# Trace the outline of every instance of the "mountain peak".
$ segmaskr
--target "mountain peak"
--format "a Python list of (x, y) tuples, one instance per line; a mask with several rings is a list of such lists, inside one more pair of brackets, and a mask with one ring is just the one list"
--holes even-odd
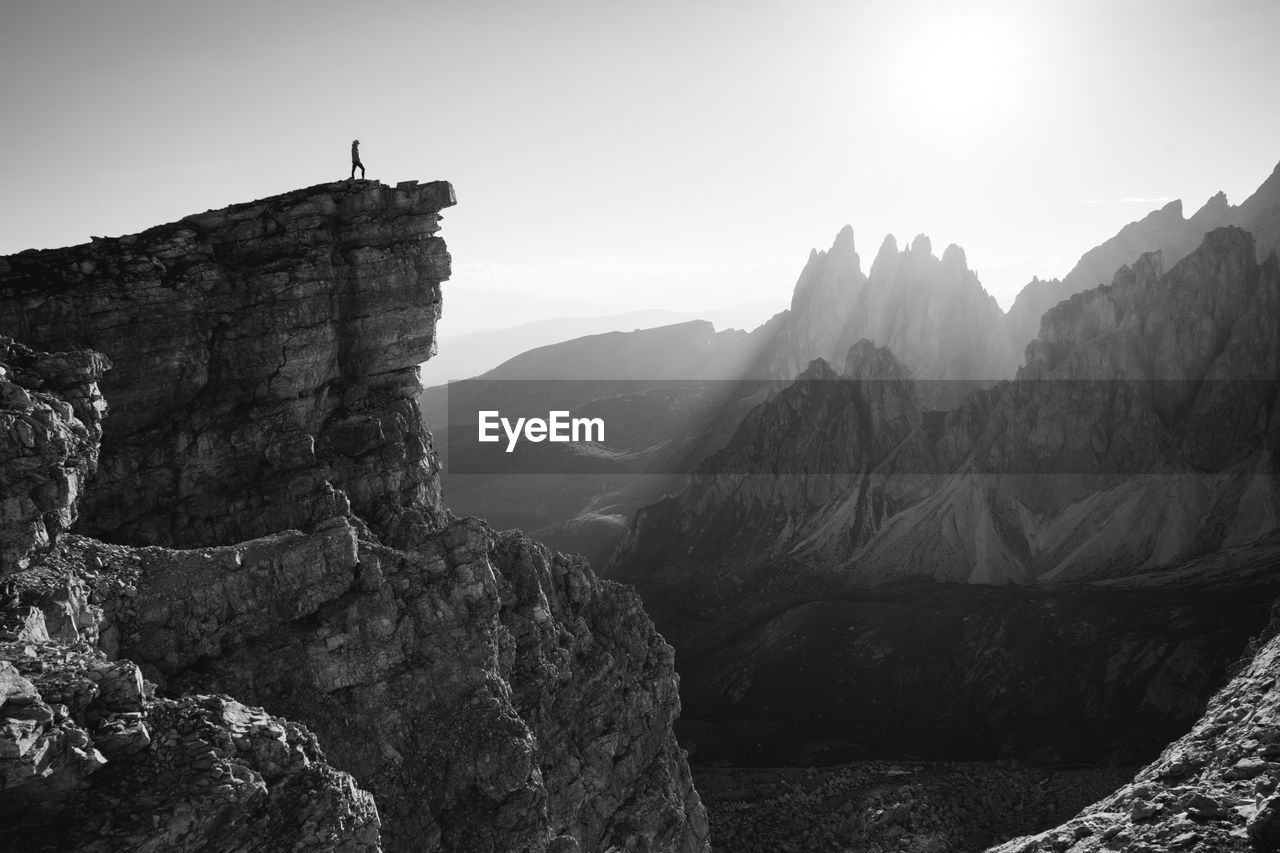
[(1180, 221), (1184, 219), (1183, 208), (1183, 203), (1181, 199), (1175, 199), (1170, 201), (1157, 210), (1150, 213), (1143, 219), (1150, 220), (1175, 220)]
[(926, 235), (922, 233), (917, 235), (912, 242), (909, 251), (913, 254), (919, 254), (927, 256), (932, 255), (932, 246), (930, 238)]
[(887, 233), (882, 243), (871, 266), (870, 275), (871, 279), (881, 279), (887, 271), (892, 269), (897, 265), (900, 254), (899, 249), (895, 236)]
[(846, 224), (837, 234), (832, 246), (833, 252), (839, 249), (855, 250), (854, 233), (851, 225)]
[(832, 369), (826, 360), (822, 358), (814, 358), (801, 374), (797, 377), (797, 381), (806, 380), (829, 380), (837, 378), (837, 374)]
[(1207, 200), (1204, 205), (1192, 215), (1191, 220), (1196, 222), (1207, 221), (1219, 221), (1230, 211), (1230, 205), (1224, 192), (1219, 191)]
[(1244, 257), (1253, 257), (1255, 250), (1255, 238), (1251, 232), (1236, 226), (1224, 226), (1205, 233), (1202, 249), (1207, 252), (1213, 252), (1218, 254), (1237, 255)]
[(945, 269), (963, 271), (968, 269), (967, 261), (967, 257), (964, 249), (955, 243), (952, 243), (947, 245), (943, 253), (942, 262)]
[(863, 338), (853, 345), (847, 353), (843, 375), (851, 379), (875, 381), (906, 381), (912, 377), (912, 372), (893, 353), (888, 347), (878, 346), (869, 339)]

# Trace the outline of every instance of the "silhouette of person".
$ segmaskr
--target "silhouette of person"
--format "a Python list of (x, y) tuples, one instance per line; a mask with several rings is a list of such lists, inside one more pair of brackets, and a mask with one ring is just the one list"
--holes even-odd
[(365, 179), (365, 168), (361, 162), (358, 147), (360, 143), (358, 139), (352, 141), (351, 150), (352, 165), (351, 172), (351, 179), (354, 179), (354, 174), (357, 167), (359, 167), (361, 174), (361, 178)]

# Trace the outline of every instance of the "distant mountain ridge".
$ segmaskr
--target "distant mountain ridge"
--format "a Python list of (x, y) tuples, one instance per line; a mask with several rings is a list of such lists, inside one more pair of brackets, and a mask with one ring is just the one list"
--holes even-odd
[(1112, 564), (1136, 571), (1256, 539), (1276, 529), (1280, 503), (1274, 460), (1280, 451), (1280, 264), (1273, 253), (1259, 265), (1252, 235), (1230, 226), (1207, 234), (1201, 247), (1165, 273), (1156, 253), (1120, 270), (1112, 285), (1077, 295), (1049, 311), (1016, 379), (970, 395), (953, 410), (926, 412), (911, 374), (890, 350), (863, 340), (850, 349), (842, 375), (816, 359), (797, 382), (748, 414), (723, 450), (711, 457), (671, 505), (642, 510), (611, 571), (633, 583), (658, 582), (669, 560), (675, 578), (707, 588), (689, 568), (703, 560), (730, 567), (734, 585), (754, 571), (775, 572), (777, 560), (832, 572), (853, 584), (917, 574), (939, 580), (995, 583), (1104, 576)]
[[(1253, 233), (1259, 260), (1280, 246), (1280, 164), (1243, 203), (1233, 206), (1220, 191), (1187, 219), (1179, 199), (1123, 227), (1115, 236), (1083, 254), (1071, 271), (1060, 280), (1035, 278), (1020, 291), (1007, 313), (1002, 311), (968, 264), (964, 249), (952, 243), (935, 257), (930, 239), (922, 233), (901, 249), (893, 235), (886, 235), (868, 271), (864, 273), (851, 226), (842, 227), (828, 250), (813, 249), (795, 284), (790, 306), (750, 332), (752, 344), (760, 350), (743, 370), (744, 378), (791, 381), (816, 357), (839, 366), (851, 346), (862, 338), (889, 349), (921, 380), (970, 380), (990, 382), (1011, 378), (1023, 361), (1024, 349), (1037, 336), (1044, 312), (1075, 294), (1112, 281), (1116, 271), (1148, 252), (1159, 252), (1168, 269), (1198, 246), (1207, 232), (1231, 224)], [(580, 358), (589, 358), (598, 377), (614, 369), (614, 378), (650, 378), (643, 370), (663, 364), (676, 376), (680, 365), (651, 327), (627, 332), (597, 332), (525, 349), (493, 369), (506, 376), (518, 369), (525, 378), (569, 378), (581, 374)], [(565, 318), (566, 330), (578, 322), (643, 323), (645, 313), (607, 318)], [(724, 369), (692, 373), (684, 378), (726, 377), (731, 358), (724, 358)], [(517, 334), (522, 327), (464, 336), (482, 338), (491, 349), (498, 345), (484, 336)], [(706, 328), (706, 334), (741, 337), (747, 333)], [(681, 320), (666, 326), (673, 327), (696, 321)]]
[[(538, 534), (559, 550), (581, 553), (602, 566), (623, 534), (634, 510), (681, 486), (678, 458), (697, 451), (699, 441), (731, 430), (737, 413), (720, 403), (758, 355), (767, 325), (751, 333), (732, 329), (717, 332), (709, 321), (690, 321), (648, 329), (592, 335), (524, 352), (469, 381), (424, 389), (418, 400), (425, 421), (434, 425), (435, 440), (445, 453), (443, 480), (449, 488), (454, 511), (484, 517), (500, 528), (518, 527)], [(477, 410), (545, 412), (552, 408), (571, 411), (580, 416), (600, 416), (611, 425), (599, 453), (567, 448), (560, 455), (515, 456), (518, 473), (482, 473), (462, 461), (471, 447)]]
[(1232, 224), (1254, 234), (1259, 261), (1280, 245), (1280, 170), (1279, 166), (1241, 205), (1231, 206), (1221, 191), (1189, 218), (1184, 218), (1182, 201), (1174, 201), (1121, 229), (1115, 236), (1085, 253), (1063, 279), (1034, 279), (1021, 290), (1007, 313), (1002, 311), (967, 264), (964, 250), (952, 243), (936, 258), (929, 237), (919, 235), (901, 251), (893, 235), (886, 236), (867, 274), (863, 272), (851, 227), (842, 228), (828, 251), (814, 250), (796, 283), (791, 308), (773, 319), (778, 329), (754, 373), (757, 377), (795, 378), (814, 357), (839, 365), (851, 345), (862, 338), (890, 348), (920, 379), (968, 379), (991, 382), (1012, 377), (1023, 360), (1023, 350), (1037, 335), (1044, 312), (1075, 294), (1112, 281), (1116, 271), (1148, 252), (1160, 252), (1167, 269), (1199, 246), (1207, 232)]
[[(447, 311), (438, 338), (440, 353), (420, 367), (420, 377), (424, 388), (478, 376), (523, 353), (545, 346), (609, 332), (639, 330), (703, 319), (698, 313), (655, 308), (601, 316), (567, 316), (457, 334), (450, 331), (447, 323), (452, 313)], [(723, 329), (741, 328), (750, 329), (758, 325), (756, 318), (766, 314), (763, 304), (745, 304), (716, 311), (716, 323)]]
[(1280, 169), (1279, 165), (1253, 194), (1238, 206), (1230, 205), (1224, 193), (1218, 192), (1189, 218), (1184, 218), (1182, 200), (1174, 200), (1143, 218), (1124, 227), (1117, 235), (1086, 253), (1064, 279), (1034, 280), (1022, 289), (1008, 312), (1006, 337), (1013, 342), (1035, 338), (1043, 314), (1055, 304), (1079, 292), (1110, 282), (1116, 270), (1147, 252), (1160, 251), (1165, 267), (1171, 267), (1199, 245), (1206, 232), (1232, 224), (1254, 234), (1260, 262), (1272, 250), (1280, 246)]
[[(959, 408), (973, 388), (1012, 378), (1040, 327), (1042, 313), (1078, 291), (1112, 279), (1116, 270), (1148, 251), (1161, 251), (1166, 268), (1187, 254), (1211, 227), (1230, 221), (1256, 230), (1259, 255), (1280, 244), (1280, 173), (1276, 171), (1241, 205), (1232, 207), (1220, 192), (1187, 220), (1178, 201), (1124, 227), (1116, 236), (1086, 253), (1063, 280), (1032, 280), (1005, 315), (969, 267), (963, 250), (952, 244), (935, 257), (930, 239), (921, 234), (902, 249), (891, 235), (885, 238), (866, 274), (850, 226), (840, 230), (828, 251), (813, 250), (796, 283), (789, 308), (750, 332), (717, 331), (708, 323), (694, 321), (650, 329), (592, 335), (525, 351), (483, 375), (495, 379), (671, 379), (694, 378), (767, 380), (770, 384), (753, 386), (748, 397), (733, 401), (697, 445), (700, 456), (712, 453), (728, 439), (734, 424), (747, 410), (798, 377), (815, 358), (840, 369), (850, 348), (861, 339), (888, 348), (912, 375), (922, 411)], [(602, 501), (595, 486), (574, 481), (554, 503), (523, 501), (521, 507), (542, 506), (536, 518), (508, 513), (504, 488), (474, 490), (478, 482), (453, 490), (454, 501), (474, 513), (545, 532), (548, 524), (566, 529), (599, 529), (600, 507), (609, 506), (606, 537), (558, 538), (556, 546), (585, 552), (597, 560), (606, 558), (625, 521), (618, 513), (630, 510), (646, 492), (634, 493), (620, 504), (610, 498)], [(428, 423), (444, 424), (444, 390), (438, 388), (426, 390), (421, 401)], [(670, 421), (671, 430), (688, 428), (685, 422)], [(678, 488), (680, 483), (667, 480), (661, 489)], [(966, 404), (969, 418), (978, 415), (971, 404)]]
[(1074, 296), (1048, 311), (1017, 378), (970, 391), (959, 406), (931, 411), (916, 392), (917, 382), (891, 351), (864, 340), (851, 349), (842, 373), (816, 359), (798, 380), (749, 413), (721, 451), (709, 457), (684, 490), (640, 510), (604, 574), (637, 586), (660, 631), (677, 649), (686, 715), (702, 739), (701, 760), (785, 762), (829, 742), (851, 753), (976, 757), (1018, 754), (1032, 741), (1042, 761), (1146, 760), (1160, 741), (1184, 731), (1216, 684), (1213, 678), (1263, 622), (1279, 581), (1274, 571), (1280, 531), (1280, 264), (1273, 251), (1259, 264), (1253, 235), (1225, 226), (1166, 272), (1157, 252), (1119, 270), (1112, 283)]
[(862, 270), (851, 227), (843, 228), (827, 252), (813, 251), (796, 284), (791, 307), (771, 321), (777, 328), (752, 371), (753, 378), (794, 379), (815, 357), (839, 365), (852, 344), (864, 339), (890, 348), (921, 379), (989, 379), (1000, 353), (989, 351), (994, 329), (999, 328), (1003, 313), (969, 268), (962, 248), (948, 245), (941, 259), (933, 255), (930, 239), (921, 234), (901, 251), (892, 235), (885, 238), (867, 275)]

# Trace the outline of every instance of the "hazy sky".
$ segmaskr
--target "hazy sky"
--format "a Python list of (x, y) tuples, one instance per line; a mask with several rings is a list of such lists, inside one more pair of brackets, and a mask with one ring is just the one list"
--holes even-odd
[(684, 312), (762, 301), (761, 315), (783, 307), (811, 247), (826, 248), (842, 225), (852, 223), (866, 269), (885, 233), (962, 245), (982, 281), (1005, 307), (1029, 277), (1063, 275), (1081, 253), (1168, 199), (1183, 198), (1189, 214), (1220, 188), (1236, 203), (1262, 182), (1279, 160), (1280, 2), (869, 2), (521, 0), (455, 2), (245, 2), (5, 0), (0, 8), (0, 147), (6, 174), (0, 196), (0, 254), (128, 233), (199, 211), (347, 176), (350, 140), (358, 136), (371, 179), (449, 179), (460, 201), (443, 222), (456, 273), (446, 289), (444, 330), (453, 332), (543, 317), (663, 307)]

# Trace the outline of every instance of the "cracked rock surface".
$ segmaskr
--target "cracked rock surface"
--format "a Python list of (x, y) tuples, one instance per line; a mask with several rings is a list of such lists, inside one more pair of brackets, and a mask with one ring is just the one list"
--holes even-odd
[[(135, 662), (118, 657), (117, 629), (102, 602), (135, 597), (134, 577), (105, 571), (102, 556), (85, 552), (68, 559), (67, 542), (90, 541), (66, 534), (48, 542), (75, 517), (75, 498), (97, 456), (103, 405), (95, 381), (108, 362), (93, 352), (40, 354), (0, 338), (0, 374), (5, 375), (0, 417), (10, 424), (9, 440), (0, 451), (0, 481), (8, 486), (9, 507), (26, 495), (37, 496), (20, 506), (45, 510), (5, 529), (10, 571), (0, 584), (0, 843), (4, 850), (158, 851), (180, 849), (257, 850), (379, 850), (379, 816), (371, 796), (326, 762), (314, 736), (303, 727), (221, 695), (192, 694), (177, 698), (159, 698)], [(14, 424), (31, 442), (13, 442)]]
[(77, 498), (97, 465), (102, 418), (106, 407), (96, 383), (110, 364), (100, 354), (84, 350), (40, 355), (7, 337), (0, 336), (0, 576), (25, 565), (30, 549), (48, 544), (52, 536), (70, 527), (76, 518)]
[(1035, 836), (1018, 838), (992, 849), (992, 853), (1091, 853), (1095, 851), (1145, 851), (1151, 853), (1180, 850), (1252, 851), (1280, 849), (1280, 693), (1277, 689), (1277, 675), (1280, 671), (1280, 637), (1273, 637), (1260, 648), (1244, 670), (1212, 698), (1205, 713), (1188, 734), (1172, 743), (1155, 762), (1140, 771), (1133, 781), (1060, 826)]
[(100, 380), (111, 410), (95, 487), (83, 497), (81, 531), (113, 541), (181, 546), (227, 544), (292, 527), (303, 527), (351, 508), (370, 521), (437, 524), (443, 519), (435, 457), (405, 394), (417, 390), (416, 365), (434, 352), (441, 282), (449, 276), (450, 257), (437, 232), (441, 209), (454, 203), (448, 183), (387, 185), (366, 183), (325, 185), (201, 214), (132, 235), (61, 249), (26, 252), (0, 259), (0, 333), (51, 352), (73, 343), (109, 356), (114, 368)]
[(100, 381), (112, 415), (104, 423), (96, 479), (81, 497), (76, 532), (33, 540), (15, 560), (0, 611), (9, 629), (4, 678), (21, 710), (44, 700), (49, 720), (13, 713), (9, 751), (27, 756), (45, 736), (60, 761), (35, 788), (51, 792), (11, 836), (31, 849), (347, 849), (506, 851), (708, 851), (706, 816), (671, 728), (680, 708), (672, 654), (630, 589), (600, 579), (583, 560), (558, 554), (514, 531), (499, 534), (477, 519), (453, 519), (441, 500), (436, 457), (417, 408), (417, 364), (430, 356), (449, 257), (435, 231), (454, 194), (448, 183), (384, 185), (363, 181), (328, 184), (192, 217), (136, 235), (0, 259), (0, 332), (50, 350), (72, 341), (102, 353), (113, 367)]

